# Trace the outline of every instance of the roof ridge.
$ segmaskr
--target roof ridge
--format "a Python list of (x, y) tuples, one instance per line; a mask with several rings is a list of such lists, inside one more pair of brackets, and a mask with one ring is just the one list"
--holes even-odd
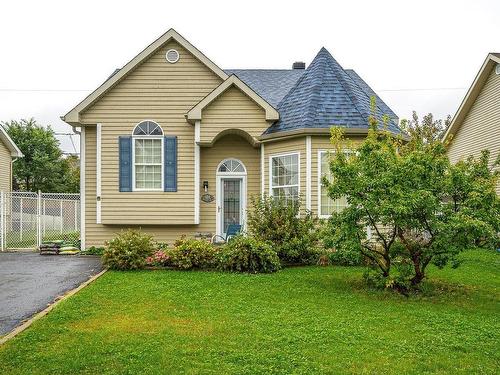
[[(369, 116), (370, 113), (364, 114), (362, 109), (360, 108), (360, 104), (358, 100), (351, 90), (351, 87), (346, 87), (348, 85), (345, 79), (347, 76), (352, 82), (352, 80), (342, 67), (325, 48), (324, 50), (328, 57), (327, 62), (332, 71), (337, 78), (339, 82), (346, 92), (349, 98), (356, 109), (361, 116), (365, 115)], [(336, 68), (339, 69), (338, 75), (335, 70)]]
[[(360, 82), (356, 80), (349, 74), (348, 74), (355, 85), (359, 87), (364, 94), (369, 97), (370, 101), (373, 95), (376, 99), (376, 105), (380, 112), (394, 117), (394, 119), (398, 117), (392, 110), (376, 93), (359, 75), (354, 69), (345, 69), (351, 72), (358, 78)], [(367, 88), (362, 87), (363, 83)], [(366, 89), (370, 90), (370, 93), (367, 92)]]
[(304, 78), (307, 76), (309, 67), (313, 64), (311, 62), (311, 65), (304, 71), (302, 75), (297, 81), (290, 89), (287, 93), (278, 104), (277, 107), (278, 111), (279, 109), (281, 104), (285, 102), (285, 101), (291, 94)]

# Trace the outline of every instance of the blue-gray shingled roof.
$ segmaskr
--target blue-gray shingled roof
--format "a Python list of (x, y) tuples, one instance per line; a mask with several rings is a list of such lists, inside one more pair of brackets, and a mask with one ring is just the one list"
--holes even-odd
[(284, 97), (296, 83), (300, 77), (304, 74), (305, 70), (301, 69), (284, 70), (272, 69), (229, 69), (224, 71), (229, 75), (234, 74), (251, 88), (271, 105), (276, 108)]
[[(341, 67), (326, 49), (322, 48), (305, 72), (277, 106), (281, 118), (267, 129), (264, 134), (311, 128), (328, 128), (335, 126), (354, 128), (368, 128), (368, 118), (371, 114), (370, 105), (370, 98), (374, 93), (364, 81), (356, 75), (355, 79)], [(394, 112), (379, 99), (376, 106), (375, 113), (376, 117), (381, 120), (383, 115), (387, 114), (391, 119), (388, 124), (388, 130), (397, 133), (401, 133)]]

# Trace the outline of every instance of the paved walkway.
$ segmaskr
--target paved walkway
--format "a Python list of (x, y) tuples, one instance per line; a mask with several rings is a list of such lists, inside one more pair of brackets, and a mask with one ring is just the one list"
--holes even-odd
[(101, 262), (98, 257), (40, 255), (36, 253), (0, 253), (0, 336), (4, 335), (20, 324), (24, 320), (42, 310), (57, 297), (74, 288), (102, 270)]

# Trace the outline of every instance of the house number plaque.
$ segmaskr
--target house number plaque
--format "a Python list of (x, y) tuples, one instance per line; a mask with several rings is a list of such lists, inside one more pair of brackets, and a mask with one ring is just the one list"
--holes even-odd
[(201, 200), (205, 203), (209, 203), (213, 202), (215, 198), (214, 197), (212, 194), (206, 193), (201, 196)]

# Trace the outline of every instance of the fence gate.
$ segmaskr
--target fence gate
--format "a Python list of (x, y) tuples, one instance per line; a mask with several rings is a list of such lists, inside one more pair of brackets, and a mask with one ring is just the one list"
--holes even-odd
[(0, 192), (0, 247), (1, 251), (19, 249), (36, 249), (43, 241), (58, 240), (78, 240), (80, 236), (80, 194), (29, 192)]

